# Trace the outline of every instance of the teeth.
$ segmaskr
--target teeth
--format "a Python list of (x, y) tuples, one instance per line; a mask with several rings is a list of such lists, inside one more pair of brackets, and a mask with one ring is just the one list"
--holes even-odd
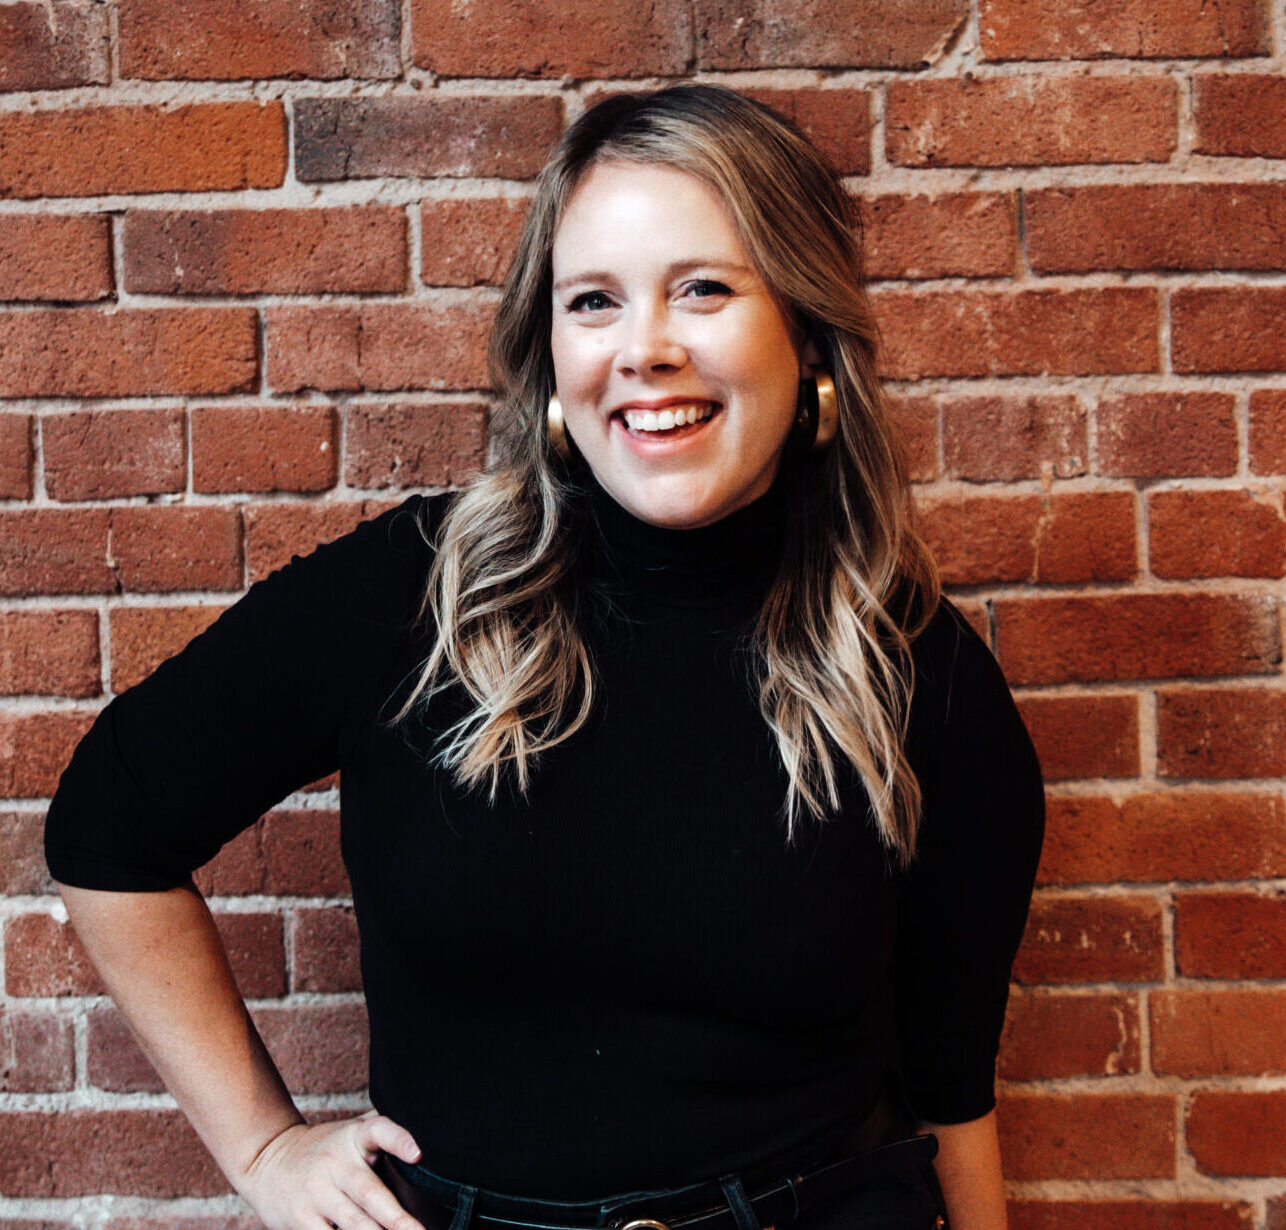
[(713, 412), (714, 407), (708, 403), (693, 403), (686, 406), (668, 407), (659, 412), (628, 409), (623, 412), (626, 423), (631, 430), (640, 431), (665, 431), (710, 417)]

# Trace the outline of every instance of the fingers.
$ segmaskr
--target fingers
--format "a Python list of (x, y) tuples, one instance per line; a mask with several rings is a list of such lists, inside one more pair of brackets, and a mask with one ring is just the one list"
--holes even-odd
[(365, 1174), (350, 1188), (345, 1188), (359, 1214), (366, 1217), (371, 1224), (358, 1223), (350, 1226), (346, 1221), (341, 1230), (372, 1230), (373, 1226), (383, 1227), (387, 1230), (425, 1230), (421, 1223), (406, 1211), (391, 1191), (368, 1169)]
[(371, 1116), (364, 1115), (359, 1118), (358, 1142), (368, 1164), (374, 1163), (376, 1152), (381, 1150), (388, 1152), (409, 1163), (417, 1162), (420, 1157), (419, 1147), (409, 1132), (386, 1117), (372, 1112)]

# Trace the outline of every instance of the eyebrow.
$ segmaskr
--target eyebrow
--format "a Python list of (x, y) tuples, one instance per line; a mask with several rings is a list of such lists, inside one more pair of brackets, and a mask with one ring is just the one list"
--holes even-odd
[[(672, 263), (665, 272), (670, 275), (702, 267), (715, 268), (753, 275), (754, 270), (738, 263), (717, 259), (690, 259)], [(558, 291), (572, 285), (587, 281), (600, 282), (614, 280), (614, 275), (606, 271), (594, 270), (569, 275), (555, 282), (552, 289)]]

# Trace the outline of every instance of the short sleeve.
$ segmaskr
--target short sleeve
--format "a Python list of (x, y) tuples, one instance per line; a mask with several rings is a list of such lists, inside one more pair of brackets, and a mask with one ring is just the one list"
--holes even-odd
[(917, 670), (909, 753), (920, 777), (925, 803), (916, 857), (900, 888), (894, 974), (903, 1084), (910, 1106), (920, 1120), (946, 1124), (973, 1120), (993, 1110), (995, 1069), (1008, 996), (1011, 970), (1025, 927), (1044, 836), (1045, 814), (1044, 786), (1038, 757), (996, 658), (956, 607), (945, 598), (913, 649)]
[(44, 832), (45, 861), (54, 880), (74, 886), (127, 891), (163, 890), (182, 884), (227, 842), (288, 794), (338, 769), (340, 736), (361, 666), (361, 638), (369, 632), (380, 561), (386, 561), (390, 521), (421, 497), (416, 497), (271, 572), (186, 645), (139, 683), (110, 700), (77, 745), (47, 810)]

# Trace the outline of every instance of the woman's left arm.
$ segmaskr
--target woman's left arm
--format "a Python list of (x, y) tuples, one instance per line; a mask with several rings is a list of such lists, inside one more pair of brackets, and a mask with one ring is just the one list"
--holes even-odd
[(956, 1124), (918, 1123), (918, 1132), (932, 1132), (939, 1140), (939, 1150), (933, 1164), (946, 1204), (950, 1230), (1007, 1230), (1006, 1201), (995, 1109), (980, 1118)]

